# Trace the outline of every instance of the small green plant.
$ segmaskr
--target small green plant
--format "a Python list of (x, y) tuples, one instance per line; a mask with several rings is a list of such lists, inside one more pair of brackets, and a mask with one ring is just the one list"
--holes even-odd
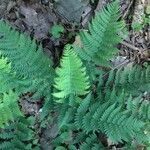
[(54, 38), (60, 38), (62, 33), (65, 31), (63, 30), (65, 30), (63, 26), (58, 24), (54, 24), (51, 29), (50, 32)]
[(141, 31), (143, 27), (143, 24), (142, 24), (138, 22), (134, 22), (133, 24), (132, 22), (132, 29), (137, 32)]
[(133, 22), (132, 25), (132, 29), (136, 32), (138, 32), (142, 30), (145, 26), (150, 24), (150, 17), (146, 15), (143, 15), (142, 20), (143, 18), (142, 22), (138, 22), (137, 20), (137, 22)]

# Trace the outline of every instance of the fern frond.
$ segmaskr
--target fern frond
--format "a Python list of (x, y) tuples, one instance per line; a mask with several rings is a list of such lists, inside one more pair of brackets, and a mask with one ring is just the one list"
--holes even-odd
[(148, 100), (144, 100), (140, 95), (139, 97), (137, 97), (132, 100), (132, 97), (128, 99), (127, 104), (127, 109), (131, 111), (132, 114), (140, 119), (145, 121), (146, 122), (150, 122), (150, 102)]
[(12, 65), (8, 64), (7, 59), (2, 57), (1, 59), (0, 57), (0, 82), (1, 84), (0, 89), (0, 93), (3, 93), (9, 91), (9, 90), (14, 88), (15, 85), (13, 85), (14, 83), (13, 84), (14, 79), (14, 75), (11, 71), (11, 66)]
[(109, 61), (112, 57), (112, 56), (118, 52), (116, 45), (122, 41), (121, 35), (120, 37), (119, 35), (122, 30), (123, 32), (124, 27), (125, 27), (123, 22), (118, 20), (120, 16), (119, 9), (119, 5), (117, 1), (107, 5), (107, 8), (104, 8), (102, 12), (98, 12), (95, 16), (95, 17), (92, 21), (92, 22), (89, 26), (89, 30), (88, 32), (86, 31), (81, 32), (80, 35), (82, 43), (83, 48), (76, 48), (77, 51), (81, 58), (87, 61), (92, 61), (97, 64), (100, 65), (107, 66), (109, 65)]
[(59, 90), (60, 92), (52, 94), (56, 97), (59, 98), (64, 98), (70, 95), (84, 95), (88, 92), (89, 86), (88, 78), (86, 74), (86, 69), (83, 65), (81, 61), (71, 47), (72, 46), (67, 46), (64, 52), (64, 55), (61, 61), (61, 67), (59, 68), (57, 68), (56, 73), (58, 77), (55, 78), (55, 88)]
[[(71, 108), (69, 108), (65, 107), (64, 106), (63, 110), (60, 111), (60, 114), (58, 120), (58, 125), (59, 129), (63, 129), (63, 126), (65, 128), (69, 128), (70, 124), (70, 123), (73, 119), (74, 115), (74, 110)], [(64, 108), (65, 108), (67, 109), (65, 110)]]
[(5, 128), (0, 134), (0, 150), (13, 150), (11, 149), (18, 150), (39, 150), (38, 147), (39, 146), (34, 145), (36, 146), (32, 147), (33, 145), (32, 141), (34, 138), (34, 132), (29, 127), (29, 122), (23, 117), (18, 117), (16, 120), (7, 126)]
[[(130, 95), (130, 94), (134, 95), (138, 95), (142, 93), (143, 92), (147, 91), (148, 92), (150, 88), (150, 66), (149, 66), (146, 68), (141, 68), (143, 67), (136, 65), (138, 66), (127, 66), (126, 68), (122, 68), (117, 70), (113, 70), (109, 73), (106, 84), (104, 85), (100, 85), (105, 87), (105, 89), (109, 89), (112, 90), (113, 86), (119, 94), (124, 88), (124, 91)], [(99, 88), (101, 88), (100, 86)]]
[(80, 104), (79, 108), (78, 106), (77, 112), (75, 118), (75, 124), (78, 129), (80, 129), (80, 128), (82, 125), (82, 119), (86, 113), (86, 111), (88, 111), (90, 104), (90, 102), (92, 98), (91, 94), (92, 93), (88, 94), (86, 98), (84, 99), (83, 100)]
[[(119, 142), (127, 141), (128, 142), (134, 138), (141, 142), (146, 136), (144, 133), (144, 128), (146, 124), (146, 123), (149, 119), (149, 115), (148, 113), (150, 108), (148, 104), (144, 102), (143, 101), (144, 104), (141, 103), (141, 101), (140, 97), (138, 98), (133, 99), (132, 97), (128, 97), (128, 100), (124, 92), (119, 95), (115, 92), (115, 88), (113, 92), (112, 90), (103, 101), (97, 101), (92, 104), (89, 105), (89, 101), (88, 99), (82, 102), (77, 110), (77, 112), (75, 118), (75, 124), (77, 128), (77, 129), (81, 129), (87, 134), (91, 132), (97, 131), (98, 132), (100, 131), (106, 134), (110, 140), (116, 143)], [(81, 108), (86, 108), (82, 110)]]
[(95, 113), (91, 111), (86, 114), (83, 120), (83, 128), (87, 133), (94, 130), (96, 131), (100, 130), (106, 134), (113, 142), (122, 142), (122, 140), (126, 141), (130, 141), (131, 139), (135, 137), (136, 138), (141, 135), (143, 126), (144, 128), (144, 122), (141, 120), (129, 114), (131, 113), (125, 110), (124, 109), (123, 111), (121, 107), (117, 107), (116, 104), (111, 105), (109, 106), (105, 104), (101, 105), (100, 104), (98, 108), (95, 112)]
[(18, 97), (14, 92), (10, 91), (9, 92), (8, 94), (6, 93), (3, 94), (0, 105), (0, 109), (1, 113), (0, 118), (0, 127), (2, 127), (10, 121), (13, 120), (19, 116), (22, 116), (22, 114), (19, 108), (18, 102), (16, 101), (18, 101)]
[[(38, 93), (37, 97), (43, 96), (47, 96), (51, 90), (51, 85), (53, 81), (53, 78), (54, 72), (51, 66), (51, 62), (49, 58), (48, 58), (43, 54), (41, 46), (37, 46), (36, 41), (31, 39), (30, 37), (18, 32), (9, 25), (6, 23), (2, 21), (0, 21), (0, 31), (1, 35), (0, 42), (0, 54), (8, 59), (8, 62), (11, 62), (11, 66), (14, 73), (15, 71), (17, 77), (25, 78), (32, 82), (33, 83), (27, 86), (26, 85), (26, 92), (34, 92)], [(29, 90), (27, 87), (30, 87)], [(46, 84), (45, 86), (45, 82), (46, 80)]]
[(85, 142), (84, 142), (80, 145), (80, 149), (83, 150), (105, 150), (105, 149), (100, 142), (100, 140), (99, 142), (95, 134), (94, 134), (90, 135), (90, 136), (86, 138)]
[(25, 88), (31, 84), (31, 81), (27, 79), (23, 78), (24, 79), (17, 77), (16, 78), (16, 73), (12, 71), (11, 64), (10, 62), (9, 64), (7, 58), (1, 57), (0, 60), (0, 85), (1, 83), (0, 89), (0, 93), (4, 93), (9, 91), (10, 90), (15, 90), (15, 92), (19, 94), (23, 91), (25, 90)]

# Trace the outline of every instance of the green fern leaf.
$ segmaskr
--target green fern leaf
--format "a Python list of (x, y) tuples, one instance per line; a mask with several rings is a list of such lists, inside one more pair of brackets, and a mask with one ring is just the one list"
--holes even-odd
[(13, 120), (19, 116), (22, 116), (22, 114), (19, 108), (18, 101), (17, 103), (18, 97), (14, 92), (10, 91), (8, 94), (6, 93), (3, 94), (3, 98), (1, 99), (0, 108), (1, 113), (0, 118), (0, 127), (3, 127), (4, 125), (5, 124), (12, 120)]
[(99, 142), (95, 134), (93, 134), (91, 135), (90, 136), (86, 138), (85, 142), (84, 142), (80, 145), (80, 149), (83, 150), (100, 150), (98, 149), (103, 150), (105, 149), (100, 142), (100, 140)]
[[(122, 92), (123, 88), (125, 92), (125, 93), (130, 95), (131, 94), (137, 96), (141, 94), (141, 93), (146, 91), (149, 92), (150, 86), (150, 66), (149, 66), (146, 68), (141, 67), (141, 66), (136, 65), (134, 66), (127, 66), (126, 68), (122, 68), (117, 70), (112, 70), (108, 75), (107, 81), (105, 85), (100, 85), (102, 86), (98, 88), (106, 87), (105, 88), (107, 93), (108, 93), (108, 89), (112, 90), (114, 86), (115, 90), (116, 88), (117, 93)], [(101, 82), (100, 80), (99, 82)]]
[(41, 46), (37, 46), (36, 41), (31, 39), (30, 37), (24, 34), (20, 33), (14, 29), (9, 25), (6, 23), (2, 21), (0, 21), (0, 37), (1, 35), (0, 42), (0, 54), (5, 57), (7, 57), (8, 62), (11, 62), (12, 71), (16, 73), (16, 77), (19, 78), (26, 79), (30, 81), (28, 85), (26, 85), (26, 91), (22, 91), (25, 92), (31, 92), (35, 93), (35, 98), (38, 98), (42, 96), (49, 96), (49, 92), (51, 91), (51, 87), (53, 80), (54, 71), (52, 67), (51, 68), (52, 64), (49, 58), (45, 56), (42, 50)]
[(120, 43), (122, 41), (122, 37), (119, 34), (124, 31), (125, 26), (123, 22), (118, 20), (120, 16), (119, 9), (119, 5), (117, 1), (107, 5), (107, 8), (103, 9), (103, 11), (96, 14), (94, 19), (93, 19), (91, 24), (89, 26), (89, 30), (88, 32), (86, 31), (81, 32), (80, 35), (82, 43), (82, 49), (80, 48), (76, 48), (76, 49), (79, 54), (81, 58), (87, 61), (92, 61), (97, 64), (100, 65), (107, 66), (109, 65), (109, 61), (112, 57), (112, 56), (118, 52), (118, 50), (116, 47), (116, 45)]
[(33, 141), (35, 137), (34, 132), (29, 126), (30, 124), (28, 120), (23, 117), (18, 117), (15, 121), (10, 123), (9, 125), (4, 128), (6, 129), (1, 130), (0, 137), (0, 150), (13, 150), (11, 149), (18, 150), (39, 150), (38, 145), (34, 145), (33, 142)]
[(64, 98), (68, 96), (73, 94), (74, 95), (84, 95), (88, 92), (89, 86), (88, 78), (86, 75), (86, 69), (83, 65), (81, 61), (71, 47), (72, 46), (67, 46), (65, 49), (63, 59), (62, 57), (61, 64), (61, 68), (57, 68), (56, 73), (58, 77), (56, 78), (55, 79), (55, 88), (59, 90), (60, 92), (52, 94), (56, 97), (59, 98)]
[(8, 62), (7, 58), (1, 57), (0, 60), (0, 85), (1, 83), (0, 89), (0, 93), (3, 93), (8, 92), (8, 91), (13, 89), (14, 90), (15, 88), (15, 92), (18, 94), (20, 94), (23, 90), (24, 92), (25, 88), (31, 84), (31, 81), (27, 79), (18, 77), (16, 77), (16, 73), (13, 71), (12, 70), (11, 63), (8, 63)]

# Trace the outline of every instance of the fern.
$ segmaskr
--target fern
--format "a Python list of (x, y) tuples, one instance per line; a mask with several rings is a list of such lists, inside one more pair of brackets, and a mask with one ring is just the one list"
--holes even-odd
[(41, 46), (37, 47), (35, 40), (33, 40), (24, 34), (18, 32), (9, 25), (8, 24), (3, 22), (4, 21), (0, 21), (0, 31), (1, 35), (0, 42), (0, 51), (1, 55), (7, 57), (9, 63), (10, 61), (11, 63), (12, 69), (15, 73), (16, 71), (16, 76), (24, 78), (29, 79), (29, 81), (32, 81), (32, 84), (28, 85), (29, 89), (26, 87), (26, 92), (36, 92), (35, 98), (36, 97), (45, 96), (49, 95), (49, 93), (51, 90), (51, 86), (53, 79), (53, 70), (51, 66), (51, 61), (44, 55), (42, 51)]
[[(79, 149), (83, 150), (86, 149), (94, 150), (105, 149), (100, 140), (99, 136), (104, 135), (105, 139), (109, 140), (113, 143), (127, 143), (129, 146), (134, 141), (138, 143), (150, 143), (145, 140), (148, 136), (150, 117), (150, 102), (146, 100), (145, 93), (149, 92), (150, 86), (150, 66), (145, 67), (137, 65), (133, 66), (129, 66), (119, 69), (112, 70), (108, 73), (105, 67), (110, 66), (110, 61), (114, 54), (118, 52), (116, 45), (122, 41), (121, 35), (125, 27), (123, 21), (119, 21), (119, 5), (117, 0), (106, 7), (101, 13), (97, 13), (89, 26), (89, 30), (80, 33), (81, 40), (81, 44), (80, 48), (67, 45), (64, 50), (60, 65), (56, 70), (56, 77), (54, 80), (54, 72), (51, 61), (43, 54), (41, 46), (37, 46), (36, 41), (23, 34), (18, 32), (6, 23), (1, 21), (0, 22), (0, 101), (1, 99), (0, 108), (1, 111), (0, 122), (1, 131), (0, 136), (0, 149), (20, 149), (24, 150), (39, 149), (38, 140), (33, 129), (35, 125), (31, 124), (23, 117), (18, 104), (19, 100), (19, 96), (27, 92), (33, 93), (33, 98), (38, 98), (45, 97), (45, 103), (42, 109), (42, 113), (38, 112), (41, 118), (41, 123), (49, 114), (50, 110), (54, 116), (52, 123), (57, 122), (58, 134), (49, 142), (57, 149), (67, 149), (74, 150)], [(55, 88), (52, 96), (52, 90), (53, 78)], [(91, 92), (88, 91), (91, 84)]]
[[(51, 85), (53, 81), (53, 70), (51, 67), (51, 62), (42, 52), (41, 47), (37, 47), (35, 41), (22, 34), (18, 32), (14, 29), (10, 27), (7, 23), (0, 21), (0, 31), (1, 35), (0, 42), (0, 80), (1, 108), (0, 127), (5, 127), (6, 131), (5, 129), (2, 136), (1, 134), (3, 140), (0, 145), (0, 149), (32, 149), (30, 144), (31, 140), (29, 138), (27, 146), (25, 137), (29, 130), (22, 124), (16, 124), (10, 132), (8, 132), (6, 125), (12, 121), (16, 120), (18, 118), (23, 115), (21, 112), (18, 104), (19, 98), (17, 95), (21, 96), (20, 95), (27, 92), (34, 92), (33, 98), (38, 98), (42, 96), (46, 96), (48, 100), (51, 96)], [(7, 135), (8, 139), (4, 139), (3, 138), (6, 138)], [(14, 92), (11, 91), (16, 91)]]
[(118, 21), (118, 20), (120, 16), (119, 9), (119, 5), (118, 1), (115, 1), (107, 6), (107, 8), (103, 9), (103, 11), (96, 14), (94, 19), (93, 19), (91, 24), (89, 26), (89, 30), (88, 32), (86, 31), (80, 33), (80, 36), (82, 44), (82, 48), (76, 48), (77, 51), (81, 58), (87, 61), (92, 61), (98, 65), (107, 66), (109, 65), (109, 61), (112, 57), (112, 56), (118, 52), (117, 48), (115, 46), (123, 40), (119, 34), (124, 30), (124, 24), (122, 21)]
[[(132, 96), (131, 96), (127, 98), (127, 95), (129, 95), (129, 88), (126, 93), (123, 87), (118, 86), (120, 87), (115, 86), (115, 81), (113, 77), (112, 79), (112, 72), (108, 78), (107, 82), (104, 83), (104, 87), (102, 83), (98, 88), (97, 93), (99, 93), (97, 99), (97, 101), (101, 101), (89, 105), (89, 100), (93, 98), (91, 98), (83, 101), (77, 111), (76, 116), (75, 123), (78, 128), (82, 128), (87, 132), (93, 131), (94, 130), (99, 131), (97, 130), (105, 131), (105, 132), (111, 140), (115, 142), (120, 141), (120, 143), (122, 138), (125, 141), (131, 141), (128, 139), (132, 139), (134, 137), (135, 137), (140, 141), (144, 137), (143, 126), (144, 128), (146, 121), (150, 121), (149, 114), (148, 114), (150, 110), (149, 104), (150, 104), (148, 101), (142, 101), (142, 97), (141, 96), (133, 99)], [(120, 77), (124, 76), (124, 71), (122, 74), (120, 73)], [(145, 81), (147, 80), (142, 76)], [(134, 86), (133, 82), (131, 86)], [(118, 91), (120, 91), (119, 94), (118, 93), (117, 95)], [(129, 85), (129, 82), (125, 82), (128, 83)], [(114, 77), (116, 77), (115, 74)], [(141, 81), (140, 84), (142, 84)], [(136, 81), (135, 79), (134, 82)]]
[(13, 89), (13, 91), (14, 89), (16, 93), (21, 94), (21, 92), (25, 90), (25, 88), (27, 88), (31, 83), (32, 82), (28, 80), (28, 79), (16, 77), (16, 73), (13, 71), (12, 70), (11, 63), (8, 63), (8, 60), (6, 58), (2, 57), (1, 59), (0, 57), (0, 82), (1, 84), (0, 89), (0, 93), (3, 93), (8, 92), (8, 91)]
[(130, 142), (133, 137), (135, 138), (138, 138), (142, 136), (142, 133), (144, 138), (144, 132), (142, 132), (145, 124), (142, 118), (133, 115), (130, 110), (124, 109), (125, 105), (125, 103), (123, 107), (123, 105), (118, 106), (117, 102), (113, 104), (112, 104), (109, 102), (102, 103), (98, 102), (90, 106), (89, 111), (83, 112), (80, 115), (79, 110), (76, 116), (76, 121), (75, 123), (79, 130), (80, 128), (82, 129), (87, 133), (91, 132), (92, 131), (99, 131), (105, 132), (106, 135), (114, 142), (122, 142), (122, 140)]
[(15, 85), (13, 82), (15, 77), (14, 73), (11, 72), (11, 65), (7, 63), (7, 59), (3, 58), (1, 58), (0, 61), (0, 82), (1, 84), (0, 89), (0, 93), (2, 93), (6, 92), (10, 89), (12, 89), (16, 86)]
[(60, 105), (59, 110), (60, 113), (58, 119), (58, 128), (60, 129), (69, 128), (70, 127), (70, 123), (72, 120), (74, 116), (74, 112), (75, 113), (73, 108), (71, 108), (67, 105), (63, 106), (65, 105), (63, 105), (62, 109)]
[(13, 150), (11, 149), (20, 150), (39, 150), (38, 145), (35, 145), (32, 143), (35, 135), (33, 130), (29, 128), (30, 123), (23, 117), (19, 117), (19, 118), (14, 121), (16, 122), (12, 122), (9, 126), (6, 126), (4, 130), (0, 132), (0, 149), (3, 150)]
[(6, 93), (3, 94), (1, 99), (0, 108), (1, 112), (0, 121), (0, 127), (2, 127), (10, 121), (15, 119), (16, 118), (20, 116), (22, 116), (22, 114), (19, 108), (17, 100), (18, 100), (18, 96), (14, 93), (11, 90), (8, 94)]
[(82, 119), (87, 111), (88, 111), (90, 104), (90, 100), (91, 102), (92, 98), (91, 94), (88, 94), (86, 98), (84, 99), (83, 100), (80, 104), (80, 106), (78, 107), (75, 119), (75, 124), (78, 130), (79, 128), (80, 130), (80, 128), (82, 125)]
[(106, 91), (107, 93), (109, 88), (110, 90), (113, 86), (119, 93), (123, 88), (126, 93), (134, 95), (138, 95), (142, 93), (143, 92), (147, 91), (148, 92), (150, 88), (150, 66), (149, 66), (146, 68), (141, 68), (143, 67), (136, 65), (138, 66), (127, 66), (126, 68), (122, 68), (117, 70), (113, 70), (108, 74), (108, 78), (105, 84), (105, 85), (100, 85), (99, 87), (101, 90), (102, 86), (104, 86), (107, 91)]
[(148, 114), (150, 110), (149, 104), (150, 104), (148, 101), (142, 101), (142, 100), (141, 96), (136, 98), (132, 98), (131, 96), (127, 98), (128, 93), (127, 95), (124, 91), (118, 93), (117, 95), (118, 89), (114, 89), (112, 85), (112, 90), (110, 86), (109, 89), (101, 87), (101, 92), (100, 89), (97, 91), (101, 96), (98, 95), (97, 100), (97, 102), (91, 103), (90, 102), (93, 98), (88, 96), (87, 98), (83, 100), (83, 101), (78, 108), (77, 111), (75, 119), (75, 124), (78, 129), (82, 129), (87, 133), (94, 131), (99, 131), (103, 132), (114, 142), (122, 142), (122, 140), (129, 142), (134, 138), (136, 138), (138, 142), (144, 141), (146, 136), (144, 133), (144, 128), (146, 124), (146, 122), (150, 122), (149, 114)]
[(95, 134), (94, 134), (90, 136), (85, 140), (85, 142), (80, 145), (80, 149), (83, 150), (99, 150), (97, 149), (105, 150), (105, 149), (99, 142)]
[(129, 98), (127, 102), (127, 109), (131, 111), (133, 115), (146, 122), (150, 122), (150, 105), (149, 101), (145, 100), (140, 96), (138, 98), (137, 96), (134, 100), (130, 100), (133, 98)]
[(88, 91), (89, 85), (88, 78), (86, 75), (86, 69), (87, 68), (83, 67), (81, 60), (80, 60), (77, 55), (70, 46), (67, 46), (65, 50), (64, 55), (61, 62), (61, 68), (59, 68), (56, 70), (57, 78), (55, 78), (55, 88), (59, 90), (61, 92), (55, 93), (54, 92), (54, 96), (58, 98), (64, 98), (70, 95), (85, 95)]
[[(90, 94), (82, 101), (74, 114), (73, 115), (73, 111), (75, 104), (73, 108), (72, 106), (72, 111), (68, 111), (68, 107), (63, 99), (65, 104), (62, 107), (63, 112), (60, 113), (64, 119), (65, 123), (61, 121), (64, 124), (69, 128), (71, 123), (74, 122), (75, 128), (79, 133), (84, 132), (86, 136), (94, 132), (101, 132), (107, 135), (108, 139), (115, 143), (127, 141), (126, 142), (130, 143), (134, 138), (137, 142), (143, 142), (147, 136), (144, 134), (144, 130), (147, 120), (149, 123), (149, 117), (148, 112), (150, 111), (149, 104), (145, 102), (141, 103), (142, 99), (141, 97), (135, 97), (145, 91), (148, 91), (147, 87), (149, 87), (149, 66), (145, 68), (138, 66), (129, 67), (113, 70), (109, 73), (103, 72), (101, 68), (99, 72), (98, 69), (94, 69), (95, 65), (101, 65), (104, 67), (109, 65), (109, 61), (115, 53), (119, 52), (115, 47), (122, 39), (120, 35), (122, 29), (124, 29), (124, 25), (122, 21), (118, 21), (119, 15), (119, 9), (118, 2), (115, 1), (111, 4), (99, 14), (98, 13), (89, 26), (89, 32), (83, 32), (80, 34), (82, 43), (81, 48), (75, 47), (75, 49), (78, 53), (81, 58), (88, 64), (88, 74), (91, 70), (92, 72), (90, 75), (91, 83), (95, 82), (99, 86), (95, 87), (96, 89), (96, 94)], [(64, 95), (61, 97), (57, 97), (67, 99), (66, 96), (71, 94), (69, 91), (67, 95), (62, 94), (62, 85), (63, 81), (67, 83), (68, 79), (67, 77), (61, 78), (68, 70), (68, 63), (63, 62), (62, 69), (66, 67), (65, 71), (61, 71), (61, 69), (55, 72), (61, 77), (55, 81), (55, 87), (60, 90), (59, 94)], [(89, 141), (84, 143), (81, 147), (81, 149), (94, 149), (92, 144), (91, 146)], [(74, 86), (70, 85), (71, 84), (65, 84), (66, 86), (63, 85), (64, 89), (67, 90)], [(72, 73), (74, 71), (70, 70), (74, 67), (69, 67), (69, 71)], [(89, 64), (92, 60), (94, 64)], [(99, 145), (95, 145), (96, 149)], [(75, 86), (77, 85), (80, 83), (76, 83)], [(133, 95), (134, 97), (130, 96)]]

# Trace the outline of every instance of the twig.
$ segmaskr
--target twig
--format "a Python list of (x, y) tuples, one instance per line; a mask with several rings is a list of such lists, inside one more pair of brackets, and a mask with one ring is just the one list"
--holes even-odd
[(118, 65), (113, 68), (109, 71), (103, 75), (103, 78), (107, 76), (110, 72), (111, 71), (115, 71), (113, 70), (118, 69), (124, 66), (129, 63), (129, 60), (125, 60), (127, 61), (124, 61)]
[(120, 43), (135, 51), (142, 51), (142, 49), (140, 49), (131, 44), (124, 41)]
[(132, 0), (129, 5), (126, 11), (122, 17), (124, 20), (126, 18), (132, 5), (133, 5), (134, 0)]

